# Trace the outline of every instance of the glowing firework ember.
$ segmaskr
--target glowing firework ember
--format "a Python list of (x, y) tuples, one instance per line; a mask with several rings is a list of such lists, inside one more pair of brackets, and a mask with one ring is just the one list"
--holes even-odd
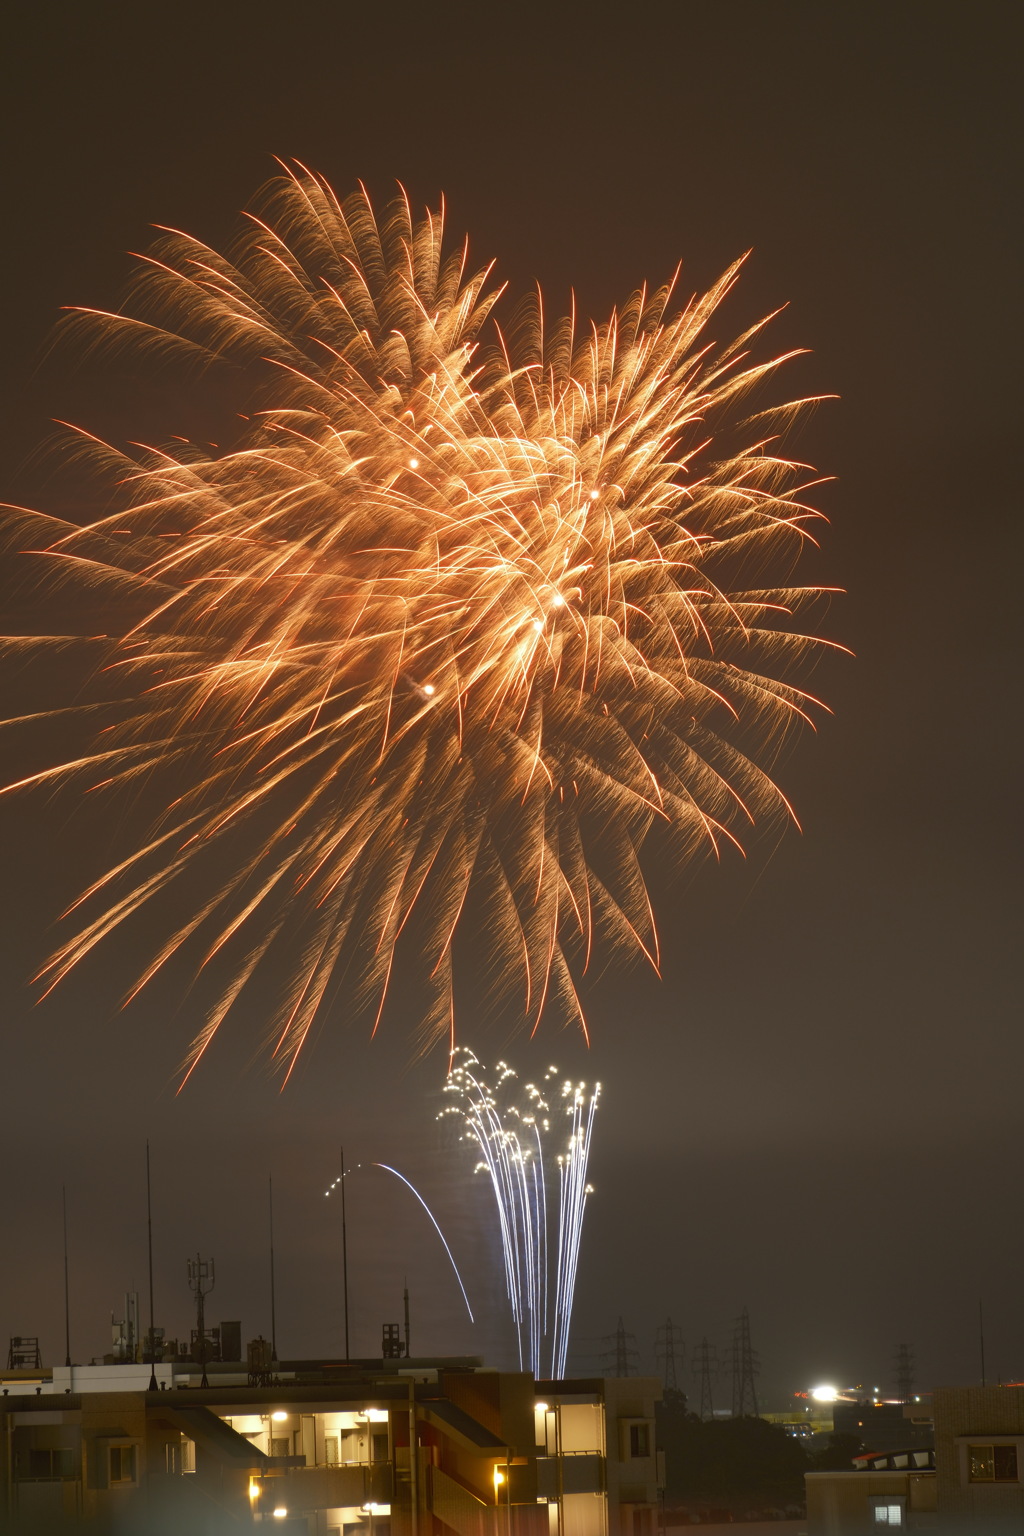
[[(12, 536), (37, 551), (46, 577), (101, 604), (103, 619), (75, 638), (90, 667), (81, 716), (95, 733), (75, 756), (18, 782), (150, 795), (150, 828), (76, 903), (82, 923), (41, 973), (52, 986), (111, 932), (154, 900), (181, 906), (131, 996), (179, 952), (216, 976), (216, 994), (186, 1063), (190, 1072), (246, 986), (287, 970), (272, 1052), (288, 1070), (342, 977), (348, 1013), (362, 1005), (381, 1018), (399, 947), (424, 964), (423, 1038), (454, 1034), (453, 949), (474, 923), (486, 936), (488, 978), (536, 1027), (547, 1004), (584, 1022), (577, 988), (596, 950), (640, 953), (657, 965), (657, 938), (639, 855), (651, 838), (680, 861), (789, 812), (767, 771), (790, 724), (805, 719), (809, 700), (792, 671), (820, 645), (793, 624), (817, 589), (780, 584), (807, 534), (804, 472), (773, 447), (794, 405), (744, 420), (735, 407), (782, 360), (750, 362), (748, 334), (718, 350), (705, 333), (738, 268), (673, 313), (670, 287), (637, 294), (600, 326), (533, 317), (479, 340), (497, 295), (486, 269), (469, 274), (466, 247), (446, 254), (440, 212), (415, 222), (403, 197), (379, 225), (364, 194), (344, 199), (300, 168), (268, 185), (230, 260), (183, 234), (166, 232), (145, 260), (128, 315), (72, 317), (157, 363), (217, 364), (262, 401), (228, 450), (178, 443), (128, 456), (89, 439), (118, 510), (83, 527), (12, 509)], [(67, 647), (68, 635), (8, 642)]]
[[(541, 1087), (527, 1083), (518, 1102), (513, 1095), (518, 1080), (513, 1069), (498, 1062), (496, 1087), (490, 1088), (476, 1055), (460, 1047), (444, 1090), (458, 1099), (441, 1116), (455, 1115), (464, 1122), (464, 1138), (473, 1141), (481, 1152), (477, 1170), (489, 1174), (501, 1236), (507, 1292), (516, 1330), (520, 1368), (556, 1378), (564, 1376), (585, 1206), (590, 1190), (587, 1172), (594, 1118), (601, 1087), (560, 1080), (556, 1067), (547, 1069)], [(557, 1200), (557, 1218), (553, 1220), (548, 1207)]]

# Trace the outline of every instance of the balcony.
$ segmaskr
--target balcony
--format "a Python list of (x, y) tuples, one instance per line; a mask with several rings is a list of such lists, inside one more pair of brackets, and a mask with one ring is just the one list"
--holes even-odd
[(278, 1471), (270, 1469), (263, 1480), (267, 1493), (297, 1512), (304, 1510), (337, 1507), (360, 1507), (370, 1503), (391, 1504), (393, 1488), (391, 1470), (389, 1463), (363, 1463), (289, 1467)]
[(564, 1494), (605, 1492), (605, 1457), (595, 1452), (571, 1452), (558, 1456), (539, 1456), (537, 1460), (537, 1497), (552, 1499)]

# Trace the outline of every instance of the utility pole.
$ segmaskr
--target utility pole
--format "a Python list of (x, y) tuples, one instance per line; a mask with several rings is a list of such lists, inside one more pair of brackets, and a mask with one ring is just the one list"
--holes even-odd
[(705, 1334), (693, 1359), (693, 1375), (700, 1380), (700, 1396), (699, 1417), (703, 1421), (712, 1419), (714, 1414), (712, 1386), (713, 1379), (717, 1379), (719, 1371), (719, 1363), (716, 1350)]
[(65, 1364), (67, 1368), (71, 1368), (70, 1338), (69, 1276), (66, 1186), (62, 1185), (63, 1246), (64, 1276), (65, 1330), (66, 1355)]
[(146, 1144), (146, 1187), (147, 1209), (148, 1281), (149, 1316), (149, 1351), (151, 1370), (148, 1391), (158, 1391), (158, 1385), (155, 1369), (156, 1355), (153, 1267), (150, 1148), (148, 1138)]
[(678, 1377), (683, 1366), (684, 1348), (680, 1328), (674, 1324), (669, 1316), (657, 1330), (655, 1346), (656, 1359), (661, 1363), (663, 1381), (666, 1391), (677, 1392), (681, 1390)]
[(269, 1198), (269, 1268), (270, 1290), (271, 1330), (271, 1358), (273, 1363), (277, 1364), (276, 1318), (275, 1269), (273, 1202), (273, 1191), (272, 1176), (268, 1176)]
[(346, 1363), (350, 1360), (349, 1307), (348, 1276), (347, 1235), (344, 1150), (342, 1146), (340, 1150), (341, 1176), (341, 1211), (343, 1290), (345, 1353)]
[(758, 1408), (755, 1379), (759, 1372), (759, 1359), (751, 1344), (749, 1314), (748, 1309), (744, 1307), (734, 1330), (730, 1358), (733, 1381), (732, 1410), (733, 1417), (758, 1416)]
[(187, 1263), (188, 1281), (196, 1300), (197, 1325), (196, 1330), (202, 1369), (200, 1387), (205, 1388), (209, 1386), (207, 1371), (207, 1340), (205, 1326), (205, 1297), (215, 1286), (215, 1271), (213, 1258), (203, 1260), (197, 1252), (195, 1260), (189, 1259)]

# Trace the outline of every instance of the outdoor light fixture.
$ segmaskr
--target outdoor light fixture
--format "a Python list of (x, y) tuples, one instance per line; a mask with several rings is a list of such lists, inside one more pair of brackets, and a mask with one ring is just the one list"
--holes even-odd
[(282, 1506), (278, 1506), (273, 1511), (273, 1517), (276, 1519), (282, 1519), (287, 1517), (288, 1511), (286, 1507)]
[(811, 1393), (812, 1398), (818, 1402), (835, 1402), (839, 1396), (838, 1390), (830, 1386), (823, 1385), (813, 1389)]
[(505, 1474), (497, 1467), (495, 1467), (493, 1477), (495, 1487), (496, 1491), (505, 1481)]
[(248, 1489), (248, 1495), (251, 1502), (255, 1502), (260, 1497), (261, 1491), (260, 1484), (254, 1479), (250, 1477)]
[(287, 1412), (280, 1410), (273, 1412), (271, 1416), (274, 1422), (279, 1422), (287, 1420), (288, 1416)]
[(367, 1410), (365, 1416), (369, 1422), (374, 1423), (387, 1422), (389, 1415), (387, 1410), (372, 1408)]

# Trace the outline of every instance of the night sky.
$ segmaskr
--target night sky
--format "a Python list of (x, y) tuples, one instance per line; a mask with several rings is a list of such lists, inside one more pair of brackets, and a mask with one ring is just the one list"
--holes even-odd
[[(785, 379), (790, 392), (838, 394), (804, 421), (793, 450), (836, 477), (818, 498), (832, 523), (804, 575), (848, 590), (827, 613), (823, 631), (857, 653), (822, 665), (814, 682), (834, 711), (780, 769), (804, 831), (674, 882), (655, 869), (665, 977), (612, 975), (591, 1000), (592, 1047), (552, 1027), (534, 1042), (466, 1017), (461, 1035), (486, 1060), (505, 1054), (528, 1077), (551, 1062), (604, 1084), (570, 1366), (594, 1370), (620, 1313), (651, 1370), (655, 1327), (670, 1313), (690, 1346), (706, 1333), (724, 1355), (734, 1318), (747, 1305), (769, 1407), (820, 1379), (892, 1387), (896, 1345), (914, 1346), (920, 1387), (977, 1380), (977, 1301), (985, 1301), (989, 1377), (1024, 1378), (1020, 1199), (1019, 858), (1014, 843), (1020, 752), (1018, 377), (1018, 240), (1012, 226), (1019, 46), (1013, 5), (743, 3), (590, 5), (119, 4), (15, 5), (7, 18), (2, 485), (7, 500), (64, 511), (70, 495), (50, 417), (123, 430), (105, 384), (46, 351), (61, 304), (114, 305), (152, 222), (221, 243), (278, 155), (298, 156), (346, 194), (361, 177), (380, 201), (400, 178), (419, 207), (446, 194), (450, 230), (522, 294), (539, 279), (551, 304), (601, 316), (643, 280), (662, 281), (682, 259), (685, 295), (754, 248), (719, 338), (788, 301), (772, 345), (811, 348)], [(60, 1185), (69, 1191), (73, 1357), (100, 1355), (122, 1292), (145, 1283), (144, 1139), (152, 1140), (158, 1323), (177, 1336), (189, 1327), (186, 1255), (213, 1253), (218, 1278), (207, 1316), (243, 1319), (243, 1339), (270, 1330), (265, 1258), (267, 1176), (277, 1200), (278, 1340), (282, 1355), (334, 1354), (342, 1346), (337, 1209), (322, 1197), (344, 1141), (351, 1161), (384, 1160), (416, 1179), (449, 1233), (482, 1321), (471, 1329), (437, 1242), (409, 1196), (383, 1173), (362, 1171), (350, 1183), (353, 1352), (378, 1350), (381, 1322), (399, 1318), (403, 1277), (412, 1289), (414, 1352), (479, 1352), (508, 1365), (496, 1243), (476, 1238), (487, 1192), (434, 1124), (445, 1053), (415, 1060), (400, 999), (374, 1043), (338, 1009), (284, 1093), (253, 1053), (261, 1028), (255, 1005), (229, 1029), (180, 1098), (175, 1070), (196, 1024), (182, 975), (117, 1009), (138, 954), (118, 938), (41, 1007), (27, 984), (65, 901), (101, 865), (110, 830), (73, 801), (41, 796), (3, 805), (1, 1335), (40, 1334), (46, 1359), (63, 1359)], [(150, 375), (136, 405), (164, 423), (182, 402)], [(2, 708), (39, 707), (12, 670)]]

